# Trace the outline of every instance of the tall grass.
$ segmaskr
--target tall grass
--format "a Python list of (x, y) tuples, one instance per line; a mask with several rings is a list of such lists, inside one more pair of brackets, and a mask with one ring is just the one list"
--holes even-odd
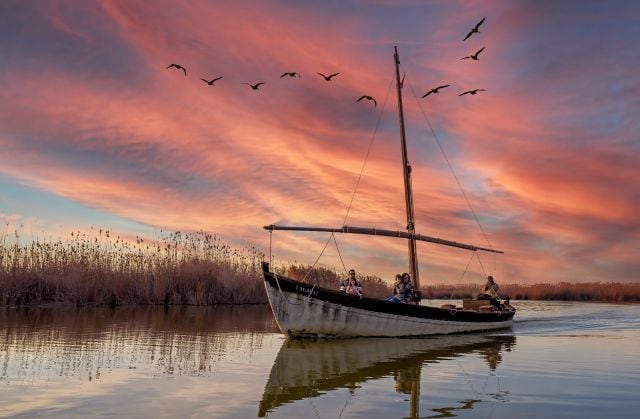
[(264, 255), (255, 248), (236, 249), (222, 242), (219, 237), (204, 232), (188, 233), (177, 232), (169, 234), (152, 243), (138, 237), (129, 241), (113, 235), (107, 230), (94, 230), (90, 233), (74, 232), (65, 238), (57, 240), (31, 240), (22, 244), (18, 230), (11, 234), (3, 233), (0, 237), (0, 304), (11, 305), (64, 302), (78, 304), (114, 305), (133, 304), (184, 304), (203, 305), (225, 303), (234, 304), (266, 302), (261, 279), (260, 262)]

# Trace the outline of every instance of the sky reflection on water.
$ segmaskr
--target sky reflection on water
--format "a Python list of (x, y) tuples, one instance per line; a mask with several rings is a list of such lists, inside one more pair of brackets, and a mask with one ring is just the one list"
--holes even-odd
[(462, 335), (419, 339), (354, 339), (334, 341), (290, 341), (279, 335), (268, 306), (89, 309), (14, 309), (0, 309), (0, 416), (131, 417), (344, 417), (602, 417), (633, 417), (640, 405), (636, 398), (640, 391), (640, 305), (522, 302), (515, 327), (502, 333)]

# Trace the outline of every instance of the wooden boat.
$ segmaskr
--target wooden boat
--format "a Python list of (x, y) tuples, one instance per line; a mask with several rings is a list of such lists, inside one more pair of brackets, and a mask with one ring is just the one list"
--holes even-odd
[[(480, 305), (467, 304), (459, 308), (449, 306), (437, 307), (415, 304), (397, 303), (348, 294), (312, 285), (276, 274), (270, 270), (269, 263), (264, 262), (263, 269), (267, 296), (279, 328), (285, 334), (296, 337), (308, 337), (313, 336), (336, 337), (370, 336), (385, 337), (413, 336), (472, 332), (510, 327), (516, 310), (506, 302), (496, 298), (491, 305), (488, 300)], [(301, 226), (290, 226), (268, 225), (263, 228), (271, 232), (278, 230), (374, 235), (404, 239), (408, 241), (409, 269), (415, 289), (420, 289), (416, 242), (421, 241), (473, 251), (504, 253), (498, 250), (428, 236), (416, 233), (411, 182), (411, 168), (408, 163), (404, 123), (398, 53), (396, 48), (394, 56), (403, 166), (407, 220), (407, 231), (394, 231), (381, 229), (346, 226), (336, 228)]]
[[(331, 340), (289, 339), (284, 341), (273, 364), (259, 407), (258, 417), (264, 417), (284, 405), (308, 398), (316, 398), (335, 390), (344, 388), (351, 389), (361, 387), (362, 383), (393, 376), (396, 382), (396, 392), (411, 395), (411, 417), (418, 417), (419, 388), (422, 369), (427, 368), (429, 364), (470, 354), (478, 354), (486, 361), (490, 373), (496, 370), (502, 359), (502, 351), (512, 351), (516, 344), (516, 338), (512, 336), (488, 336), (477, 334), (469, 334), (409, 339), (368, 338)], [(459, 410), (465, 408), (453, 406), (451, 410)]]

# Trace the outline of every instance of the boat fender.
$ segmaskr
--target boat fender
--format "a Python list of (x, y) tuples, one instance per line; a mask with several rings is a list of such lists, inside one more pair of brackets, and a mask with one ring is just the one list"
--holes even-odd
[(453, 316), (455, 316), (457, 312), (457, 309), (454, 308), (454, 309), (449, 310), (449, 313)]

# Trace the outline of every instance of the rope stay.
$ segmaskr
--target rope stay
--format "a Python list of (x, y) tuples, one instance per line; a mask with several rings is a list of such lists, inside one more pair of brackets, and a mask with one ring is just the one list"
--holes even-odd
[(348, 271), (343, 260), (337, 241), (335, 237), (335, 233), (332, 233), (332, 237), (333, 237), (337, 252), (343, 267), (346, 276), (348, 276)]
[[(465, 268), (458, 281), (456, 285), (456, 287), (458, 287), (469, 268), (470, 264), (477, 253), (475, 252), (471, 254), (471, 256), (468, 261)], [(456, 288), (454, 288), (454, 290), (451, 294), (449, 300), (451, 301), (454, 294), (456, 290)]]
[[(328, 245), (334, 235), (333, 232), (326, 242), (322, 250), (312, 266), (307, 272), (301, 281), (304, 282), (309, 274), (313, 271), (318, 262), (322, 256)], [(300, 305), (300, 302), (295, 303), (289, 300), (284, 294), (279, 283), (277, 273), (273, 272), (274, 277), (281, 296), (286, 303), (293, 305)], [(314, 279), (314, 283), (307, 297), (308, 300), (314, 291), (318, 281)], [(273, 229), (269, 232), (272, 233)]]
[[(314, 269), (326, 249), (334, 234), (333, 232), (327, 240), (322, 250), (316, 259), (314, 263), (310, 269), (307, 272), (301, 281), (304, 282), (307, 277)], [(314, 280), (314, 284), (316, 282), (315, 278)]]
[(270, 234), (269, 239), (269, 262), (270, 266), (273, 266), (272, 246), (273, 235), (273, 231), (270, 231), (269, 234)]
[[(373, 146), (380, 124), (390, 93), (393, 82), (393, 77), (392, 77), (389, 84), (387, 92), (378, 116), (374, 130), (369, 143), (365, 157), (346, 211), (343, 223), (345, 226), (356, 194), (365, 168)], [(303, 282), (313, 270), (325, 251), (330, 240), (333, 238), (343, 268), (347, 273), (347, 269), (339, 249), (339, 247), (333, 231), (331, 235), (325, 244), (321, 252), (310, 269), (306, 273), (302, 280)], [(269, 256), (270, 265), (272, 263), (272, 237), (273, 229), (270, 229)]]
[(476, 213), (472, 206), (464, 189), (437, 135), (420, 101), (419, 100), (415, 90), (409, 79), (407, 78), (411, 90), (425, 120), (439, 149), (443, 156), (447, 165), (453, 176), (476, 222), (484, 238), (490, 247), (492, 247), (492, 245), (478, 218)]
[[(493, 247), (470, 201), (446, 153), (426, 113), (410, 80), (411, 79), (407, 79), (408, 82), (413, 95), (428, 126), (435, 141), (461, 193), (482, 235), (486, 241), (489, 247)], [(480, 255), (477, 255), (479, 263), (485, 277), (488, 275), (480, 259)], [(494, 253), (493, 258), (493, 272), (496, 272), (496, 256)]]
[(346, 212), (344, 219), (342, 224), (345, 225), (347, 221), (353, 202), (361, 180), (362, 176), (374, 142), (377, 134), (381, 119), (385, 109), (393, 82), (393, 77), (389, 84), (388, 90), (384, 100), (383, 105), (380, 110), (374, 131), (370, 140), (368, 148), (358, 177), (348, 206)]

